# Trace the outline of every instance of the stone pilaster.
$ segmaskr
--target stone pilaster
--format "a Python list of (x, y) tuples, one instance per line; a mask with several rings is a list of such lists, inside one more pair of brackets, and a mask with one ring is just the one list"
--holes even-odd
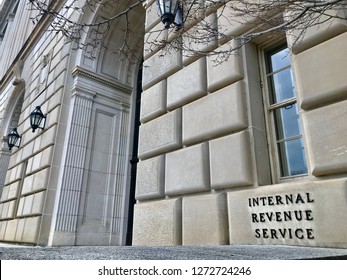
[(127, 163), (130, 159), (127, 154), (128, 137), (128, 133), (129, 125), (128, 126), (129, 118), (129, 111), (127, 107), (123, 107), (121, 114), (121, 119), (118, 151), (117, 164), (115, 182), (115, 193), (114, 209), (112, 217), (112, 233), (120, 233), (122, 229), (122, 224), (124, 217), (124, 209), (123, 204), (124, 196), (126, 195), (124, 186), (126, 182), (127, 170)]
[(76, 230), (82, 183), (87, 146), (88, 135), (92, 110), (93, 99), (93, 95), (87, 93), (77, 92), (73, 97), (72, 106), (73, 110), (72, 115), (70, 133), (69, 139), (67, 145), (67, 149), (65, 165), (65, 169), (63, 177), (57, 216), (55, 231), (62, 231), (75, 232)]

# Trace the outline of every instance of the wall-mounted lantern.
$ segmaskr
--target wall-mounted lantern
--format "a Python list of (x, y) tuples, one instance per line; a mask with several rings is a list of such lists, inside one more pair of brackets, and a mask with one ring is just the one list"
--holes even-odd
[(178, 28), (182, 27), (183, 23), (183, 7), (179, 0), (156, 0), (162, 22), (163, 22), (165, 29), (168, 29), (173, 24)]
[(31, 112), (30, 117), (30, 122), (32, 130), (32, 132), (36, 132), (34, 131), (38, 128), (44, 129), (45, 124), (46, 120), (46, 117), (42, 112), (40, 108), (40, 106), (37, 106), (33, 112)]
[(7, 136), (7, 143), (10, 151), (11, 151), (13, 147), (19, 147), (21, 142), (21, 137), (18, 133), (16, 128), (13, 128)]

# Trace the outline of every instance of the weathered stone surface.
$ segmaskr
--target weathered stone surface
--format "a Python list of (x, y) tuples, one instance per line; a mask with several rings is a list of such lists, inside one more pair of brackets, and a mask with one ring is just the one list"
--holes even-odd
[(160, 22), (157, 23), (149, 32), (145, 34), (144, 43), (144, 59), (146, 60), (160, 49), (162, 45), (162, 42), (166, 40), (168, 35), (168, 30), (163, 28), (165, 27), (161, 21), (159, 16), (157, 16)]
[(347, 236), (347, 228), (346, 223), (341, 222), (347, 220), (347, 203), (345, 197), (347, 189), (347, 184), (346, 180), (327, 180), (323, 182), (309, 182), (291, 183), (279, 185), (265, 186), (250, 190), (238, 191), (228, 193), (229, 228), (231, 244), (269, 244), (326, 247), (347, 247), (346, 234)]
[(160, 51), (148, 59), (144, 62), (143, 73), (143, 77), (142, 82), (143, 90), (145, 90), (152, 86), (163, 79), (166, 78), (182, 68), (182, 58), (181, 51), (175, 50), (168, 51)]
[(5, 230), (4, 239), (2, 240), (7, 241), (14, 241), (15, 239), (15, 238), (17, 227), (19, 220), (9, 220), (8, 222), (7, 220), (7, 225)]
[(202, 58), (197, 61), (184, 68), (178, 72), (168, 78), (167, 82), (168, 86), (167, 93), (167, 106), (169, 110), (176, 108), (190, 102), (191, 101), (199, 98), (207, 94), (206, 71), (206, 58)]
[(235, 134), (214, 140), (210, 141), (210, 155), (211, 177), (211, 187), (215, 189), (244, 186), (253, 184), (252, 168), (250, 150), (250, 141), (248, 132), (245, 131), (240, 133)]
[(16, 200), (11, 200), (13, 201), (10, 201), (0, 204), (0, 210), (1, 210), (0, 214), (0, 218), (3, 219), (9, 219), (14, 218), (16, 213), (15, 214), (16, 208)]
[(39, 223), (40, 225), (41, 218), (39, 215), (38, 217), (34, 217), (26, 218), (25, 221), (25, 231), (23, 231), (22, 242), (32, 243), (36, 243), (38, 235)]
[[(194, 26), (184, 33), (182, 34), (183, 42), (183, 46), (185, 46), (183, 49), (183, 63), (186, 65), (199, 58), (203, 55), (200, 54), (213, 49), (217, 47), (218, 41), (218, 36), (211, 33), (211, 31), (206, 31), (205, 24), (209, 25), (209, 28), (217, 31), (217, 13), (213, 13), (204, 18), (204, 21), (199, 22)], [(202, 9), (200, 7), (200, 12), (196, 13), (197, 19), (200, 17)], [(195, 22), (195, 18), (191, 21)], [(188, 28), (187, 26), (184, 27)]]
[(165, 156), (160, 156), (155, 158), (139, 162), (137, 166), (137, 175), (136, 194), (135, 198), (138, 200), (142, 200), (154, 198), (163, 197), (164, 193), (164, 183), (165, 161)]
[(22, 191), (22, 194), (28, 194), (31, 192), (39, 190), (46, 189), (47, 187), (47, 181), (49, 177), (49, 167), (38, 172), (33, 174), (34, 175), (27, 176), (24, 180)]
[[(20, 164), (9, 170), (8, 171), (6, 175), (5, 184), (7, 184), (11, 182), (16, 181), (21, 179), (21, 175), (23, 171), (24, 165), (25, 164)], [(16, 159), (16, 156), (12, 156), (11, 159)], [(11, 165), (11, 162), (10, 163)]]
[(18, 191), (20, 187), (20, 181), (17, 181), (9, 185), (4, 187), (2, 190), (2, 192), (0, 202), (4, 202), (4, 201), (16, 198), (18, 194)]
[(347, 97), (347, 81), (345, 73), (347, 65), (347, 57), (345, 54), (347, 47), (347, 32), (346, 32), (321, 44), (295, 56), (293, 60), (293, 64), (297, 85), (297, 89), (301, 102), (301, 107), (304, 109), (308, 109), (315, 106), (341, 99)]
[(53, 147), (52, 146), (48, 148), (29, 159), (27, 168), (27, 172), (30, 173), (37, 171), (36, 172), (44, 167), (46, 167), (50, 165), (50, 163), (52, 156), (53, 151)]
[(186, 17), (184, 24), (184, 27), (188, 29), (189, 28), (195, 25), (203, 19), (207, 14), (207, 12), (206, 14), (203, 5), (202, 7), (203, 2), (201, 1), (182, 1), (183, 7), (183, 11), (189, 11), (189, 17)]
[(201, 144), (170, 153), (166, 155), (165, 174), (165, 194), (167, 195), (182, 194), (200, 191), (205, 191), (210, 189), (210, 177), (208, 157), (208, 143)]
[(182, 202), (180, 198), (176, 199), (171, 199), (167, 200), (136, 204), (134, 210), (134, 228), (133, 245), (164, 246), (168, 246), (181, 245), (182, 241), (182, 227), (181, 223), (182, 207)]
[(191, 103), (183, 107), (183, 144), (191, 144), (218, 137), (236, 131), (242, 130), (248, 126), (244, 99), (245, 97), (243, 82), (238, 82)]
[(347, 121), (347, 101), (341, 102), (317, 109), (309, 111), (303, 113), (303, 117), (306, 134), (306, 145), (309, 155), (311, 169), (313, 175), (318, 176), (343, 173), (347, 172)]
[(35, 143), (35, 151), (36, 153), (39, 149), (41, 150), (53, 144), (56, 139), (57, 135), (56, 133), (57, 131), (57, 126), (55, 125), (48, 129), (44, 131), (44, 132), (38, 143)]
[(201, 144), (173, 152), (166, 155), (165, 180), (165, 194), (168, 195), (182, 194), (208, 190), (210, 189), (209, 163), (208, 160), (209, 156), (208, 149), (208, 143)]
[(8, 221), (6, 220), (2, 221), (0, 221), (0, 236), (1, 240), (5, 240), (5, 234)]
[(211, 195), (205, 195), (183, 198), (182, 211), (183, 220), (182, 221), (183, 226), (182, 227), (183, 232), (182, 235), (182, 245), (221, 245), (229, 243), (226, 198), (225, 194), (213, 194)]
[(251, 132), (252, 134), (251, 139), (253, 139), (255, 157), (256, 171), (255, 169), (257, 177), (256, 180), (259, 186), (266, 185), (268, 185), (272, 183), (271, 175), (271, 171), (268, 147), (267, 136), (266, 131), (264, 131), (253, 128)]
[[(241, 53), (235, 50), (233, 53), (228, 56), (219, 55), (222, 57), (218, 57), (218, 55), (212, 55), (208, 57), (207, 62), (208, 84), (208, 88), (209, 92), (212, 92), (226, 86), (243, 78), (242, 59)], [(235, 47), (236, 42), (232, 41), (225, 44), (216, 50), (216, 53), (227, 51)]]
[(158, 8), (154, 0), (149, 0), (148, 2), (147, 0), (146, 18), (145, 25), (146, 31), (148, 31), (155, 25), (160, 22), (160, 18), (158, 14)]
[(20, 199), (17, 214), (20, 217), (32, 215), (37, 215), (42, 214), (43, 206), (45, 198), (45, 192), (40, 192), (34, 194), (23, 197)]
[(254, 18), (251, 17), (251, 15), (248, 17), (239, 16), (238, 13), (233, 6), (235, 4), (231, 1), (230, 1), (218, 9), (217, 13), (218, 21), (218, 30), (219, 34), (223, 34), (225, 37), (230, 36), (240, 35), (240, 34), (245, 32), (254, 26)]
[(27, 220), (23, 219), (21, 219), (18, 221), (17, 228), (15, 237), (15, 241), (17, 242), (21, 242), (22, 240), (23, 233), (25, 230), (25, 221)]
[(181, 133), (182, 135), (181, 128), (182, 127), (181, 120), (181, 109), (177, 109), (158, 118), (146, 123), (140, 127), (139, 148), (139, 158), (142, 159), (155, 156), (161, 153), (167, 152), (177, 148), (181, 146)]
[(33, 197), (34, 196), (31, 195), (27, 196), (20, 198), (18, 206), (18, 210), (17, 213), (21, 216), (30, 214), (30, 210), (32, 205)]
[[(310, 48), (334, 37), (342, 33), (347, 31), (347, 21), (343, 18), (346, 18), (346, 11), (343, 9), (337, 9), (335, 10), (329, 10), (325, 11), (323, 15), (310, 24), (311, 25), (304, 29), (304, 34), (299, 34), (303, 31), (301, 29), (292, 31), (287, 33), (288, 46), (291, 46), (291, 49), (294, 54), (297, 54)], [(332, 18), (329, 20), (327, 19)]]
[(141, 102), (140, 119), (142, 123), (146, 122), (155, 118), (165, 113), (166, 112), (167, 88), (167, 83), (165, 79), (163, 81), (155, 85), (142, 93), (141, 98)]

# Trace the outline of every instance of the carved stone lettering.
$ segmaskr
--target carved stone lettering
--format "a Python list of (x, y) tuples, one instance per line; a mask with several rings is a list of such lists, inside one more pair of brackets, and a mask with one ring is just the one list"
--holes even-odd
[(312, 209), (310, 208), (315, 201), (311, 192), (307, 192), (305, 193), (301, 193), (254, 197), (248, 198), (248, 206), (250, 210), (251, 222), (254, 226), (254, 237), (258, 239), (285, 239), (310, 240), (314, 239), (314, 232), (311, 226), (314, 219), (314, 214)]

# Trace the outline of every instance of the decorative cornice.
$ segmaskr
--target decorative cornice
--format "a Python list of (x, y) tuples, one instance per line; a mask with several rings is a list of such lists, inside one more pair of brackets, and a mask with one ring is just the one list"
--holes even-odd
[(110, 87), (121, 91), (128, 94), (132, 94), (132, 88), (123, 84), (121, 84), (113, 80), (107, 78), (96, 73), (86, 69), (79, 66), (76, 66), (73, 70), (71, 75), (75, 78), (79, 76), (82, 76), (91, 80), (98, 81), (96, 82), (101, 83)]

